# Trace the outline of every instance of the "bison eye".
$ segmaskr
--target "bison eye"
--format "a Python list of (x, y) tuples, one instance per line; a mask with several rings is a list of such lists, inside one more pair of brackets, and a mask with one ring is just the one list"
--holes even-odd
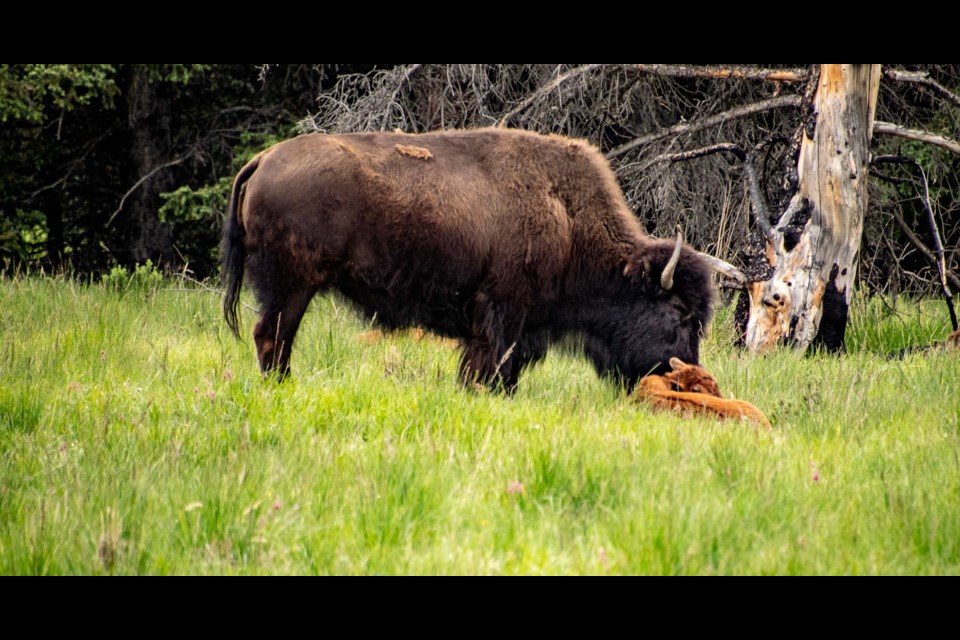
[(701, 391), (701, 389), (699, 385), (694, 385), (691, 389), (692, 392), (696, 393), (700, 393)]

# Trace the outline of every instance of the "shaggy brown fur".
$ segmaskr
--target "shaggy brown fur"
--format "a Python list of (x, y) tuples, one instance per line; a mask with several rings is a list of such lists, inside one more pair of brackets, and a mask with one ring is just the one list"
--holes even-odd
[(656, 409), (679, 412), (685, 415), (704, 415), (721, 419), (749, 420), (769, 428), (770, 423), (762, 412), (749, 402), (723, 398), (714, 377), (701, 367), (685, 364), (677, 358), (671, 358), (670, 363), (673, 371), (662, 376), (657, 375), (647, 376), (641, 379), (634, 392), (634, 398), (645, 402)]
[(960, 328), (949, 335), (946, 342), (948, 347), (956, 348), (960, 348)]
[(388, 133), (301, 136), (276, 145), (256, 156), (237, 176), (225, 225), (223, 248), (226, 320), (236, 332), (239, 294), (245, 270), (263, 311), (254, 333), (261, 370), (287, 373), (293, 339), (312, 296), (335, 288), (387, 329), (417, 326), (462, 342), (461, 380), (514, 388), (522, 368), (542, 358), (550, 344), (573, 341), (581, 345), (599, 373), (621, 378), (630, 386), (649, 372), (666, 372), (671, 355), (696, 364), (701, 336), (711, 316), (714, 295), (707, 264), (692, 250), (684, 246), (669, 291), (662, 287), (660, 277), (672, 253), (674, 241), (649, 238), (627, 206), (610, 167), (599, 151), (584, 141), (515, 130), (485, 129), (411, 135)]

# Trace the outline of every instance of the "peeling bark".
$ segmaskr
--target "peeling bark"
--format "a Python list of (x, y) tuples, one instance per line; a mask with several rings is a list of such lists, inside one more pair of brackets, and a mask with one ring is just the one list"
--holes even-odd
[(785, 343), (805, 348), (815, 343), (833, 351), (842, 349), (867, 203), (867, 179), (869, 167), (869, 146), (873, 127), (880, 73), (880, 65), (822, 65), (815, 101), (816, 126), (808, 128), (801, 144), (799, 162), (799, 188), (766, 241), (766, 256), (773, 269), (772, 278), (749, 284), (750, 312), (746, 330), (746, 344), (752, 351), (761, 352), (776, 344)]

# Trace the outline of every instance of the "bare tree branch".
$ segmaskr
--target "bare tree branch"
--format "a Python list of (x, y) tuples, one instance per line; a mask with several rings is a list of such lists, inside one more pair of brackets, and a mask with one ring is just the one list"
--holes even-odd
[(887, 78), (898, 81), (920, 84), (929, 87), (933, 92), (956, 106), (960, 107), (960, 97), (952, 92), (941, 84), (930, 78), (928, 73), (924, 72), (915, 72), (893, 69), (883, 69), (883, 75)]
[(568, 80), (603, 66), (599, 64), (586, 64), (568, 71), (558, 76), (550, 82), (544, 85), (528, 96), (515, 107), (500, 119), (497, 126), (502, 127), (506, 126), (510, 119), (526, 109), (536, 100), (552, 91)]
[(128, 197), (134, 193), (143, 183), (156, 173), (162, 170), (181, 163), (190, 156), (184, 156), (158, 166), (153, 169), (143, 176), (123, 195), (117, 208), (111, 215), (105, 225), (105, 227), (109, 227), (118, 214), (120, 213)]
[(947, 285), (948, 273), (944, 257), (943, 245), (930, 202), (928, 181), (922, 166), (916, 159), (908, 156), (881, 156), (873, 159), (871, 163), (889, 163), (910, 164), (918, 170), (923, 188), (923, 192), (920, 198), (928, 218), (934, 245), (933, 252), (926, 248), (909, 229), (898, 212), (893, 212), (896, 219), (911, 241), (926, 257), (934, 262), (938, 272), (942, 293), (947, 304), (954, 332), (958, 329), (958, 322), (953, 303), (953, 297)]
[(768, 242), (775, 243), (775, 234), (770, 222), (771, 212), (764, 192), (757, 174), (756, 159), (758, 153), (763, 145), (757, 147), (747, 155), (743, 162), (745, 175), (747, 180), (754, 216), (758, 226)]
[[(412, 132), (418, 130), (417, 122), (405, 105), (418, 102), (418, 96), (414, 95), (418, 77), (429, 76), (430, 70), (441, 65), (428, 65), (415, 64), (394, 67), (388, 70), (375, 71), (368, 74), (360, 73), (341, 76), (333, 90), (318, 95), (318, 115), (301, 122), (302, 131), (384, 131), (396, 128)], [(410, 90), (402, 91), (405, 86)]]
[(923, 203), (928, 219), (934, 244), (934, 251), (937, 258), (936, 264), (940, 278), (941, 290), (948, 307), (953, 329), (955, 331), (959, 328), (956, 313), (954, 308), (952, 295), (947, 285), (946, 272), (946, 266), (944, 258), (944, 251), (938, 227), (930, 203), (928, 180), (920, 162), (914, 161), (914, 165), (920, 173), (923, 186)]
[(407, 83), (410, 79), (423, 65), (421, 64), (412, 64), (403, 74), (402, 78), (401, 78), (391, 96), (391, 101), (395, 100), (400, 91), (405, 83)]
[(66, 174), (54, 182), (44, 186), (36, 190), (29, 195), (27, 199), (28, 202), (33, 201), (37, 196), (45, 191), (55, 188), (65, 182), (69, 178), (73, 171), (71, 167)]
[[(931, 263), (936, 264), (938, 261), (936, 257), (930, 250), (914, 233), (898, 211), (893, 210), (892, 214), (894, 218), (901, 230), (913, 246), (925, 256)], [(947, 270), (945, 275), (947, 279), (955, 289), (960, 289), (960, 278), (951, 271)]]
[(786, 95), (738, 107), (703, 119), (691, 122), (682, 122), (671, 127), (650, 133), (618, 146), (605, 155), (609, 159), (617, 157), (644, 145), (669, 137), (693, 132), (721, 124), (727, 121), (775, 109), (789, 107), (798, 107), (801, 103), (803, 97), (796, 95)]
[(116, 130), (117, 126), (111, 126), (97, 136), (86, 143), (82, 152), (70, 162), (64, 175), (59, 179), (32, 192), (27, 199), (28, 202), (33, 201), (39, 194), (65, 183), (81, 165), (102, 140), (109, 136)]
[(648, 162), (647, 166), (659, 162), (668, 161), (673, 162), (694, 159), (721, 152), (730, 152), (743, 164), (755, 220), (761, 232), (769, 242), (775, 242), (775, 234), (770, 222), (771, 212), (757, 174), (756, 163), (756, 155), (765, 145), (761, 144), (749, 154), (745, 153), (741, 147), (732, 143), (719, 143), (714, 145), (677, 153), (660, 155)]
[(869, 175), (876, 177), (892, 184), (902, 184), (908, 181), (904, 179), (897, 178), (885, 173), (881, 172), (877, 170), (871, 166), (871, 168), (869, 171)]
[(643, 171), (655, 164), (663, 162), (675, 162), (695, 159), (722, 152), (729, 152), (735, 155), (739, 160), (744, 161), (746, 158), (746, 154), (738, 145), (731, 143), (718, 143), (713, 145), (687, 151), (660, 155), (647, 162), (640, 170)]
[(940, 147), (960, 156), (960, 143), (954, 140), (927, 131), (905, 128), (895, 124), (879, 121), (874, 122), (874, 133), (886, 134), (927, 143)]
[[(920, 178), (923, 184), (923, 207), (927, 214), (927, 220), (930, 225), (930, 233), (933, 238), (933, 252), (936, 257), (934, 261), (937, 266), (937, 271), (940, 276), (940, 290), (950, 312), (950, 321), (953, 325), (953, 330), (957, 331), (957, 313), (953, 307), (953, 297), (950, 293), (950, 289), (947, 285), (947, 265), (943, 258), (943, 243), (940, 239), (940, 231), (937, 227), (937, 221), (933, 214), (933, 210), (930, 206), (930, 187), (927, 181), (927, 175), (924, 171), (922, 165), (913, 158), (907, 158), (920, 174)], [(899, 162), (902, 158), (896, 158)]]
[(789, 69), (781, 70), (745, 67), (721, 67), (658, 64), (635, 64), (628, 68), (647, 74), (671, 77), (697, 77), (723, 79), (733, 78), (790, 82), (799, 82), (807, 79), (808, 73), (805, 69)]

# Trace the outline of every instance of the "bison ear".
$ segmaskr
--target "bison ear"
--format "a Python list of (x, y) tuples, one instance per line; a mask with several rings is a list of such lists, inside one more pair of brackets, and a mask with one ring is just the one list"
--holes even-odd
[(641, 256), (633, 256), (628, 258), (623, 270), (623, 275), (635, 284), (639, 283), (647, 272), (648, 268), (647, 262)]
[(669, 363), (673, 371), (679, 371), (688, 366), (682, 361), (676, 357), (670, 357)]

